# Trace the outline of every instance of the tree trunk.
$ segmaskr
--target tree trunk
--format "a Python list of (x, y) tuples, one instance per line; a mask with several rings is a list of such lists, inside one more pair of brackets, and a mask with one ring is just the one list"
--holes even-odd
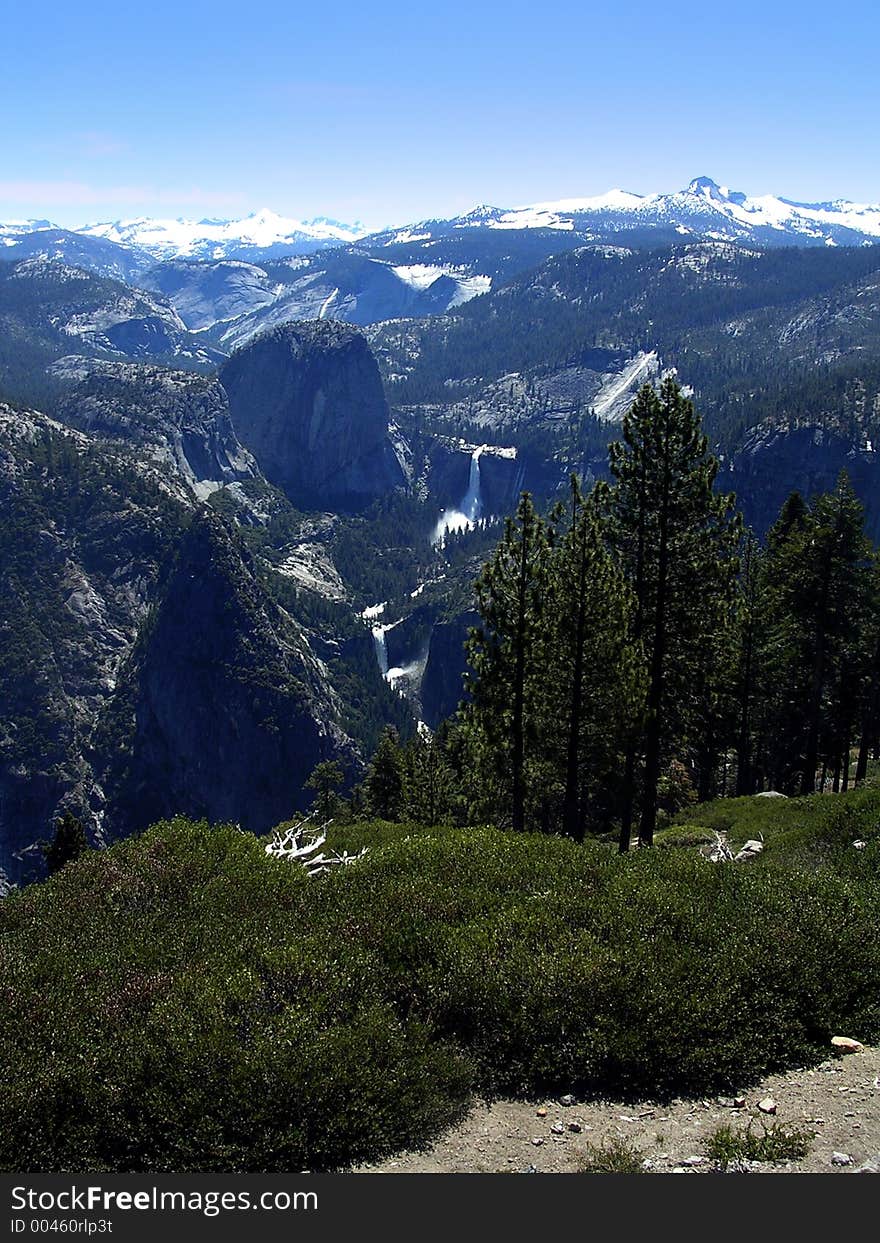
[(630, 743), (626, 751), (624, 777), (624, 798), (621, 813), (621, 827), (619, 839), (619, 853), (624, 853), (629, 850), (631, 842), (634, 802), (635, 760), (635, 743)]
[(659, 533), (656, 598), (645, 737), (645, 762), (639, 837), (640, 846), (652, 846), (656, 826), (657, 810), (657, 789), (660, 772), (662, 712), (665, 683), (666, 611), (669, 569), (669, 481), (668, 442), (668, 413), (664, 435), (664, 453), (662, 498), (658, 518)]

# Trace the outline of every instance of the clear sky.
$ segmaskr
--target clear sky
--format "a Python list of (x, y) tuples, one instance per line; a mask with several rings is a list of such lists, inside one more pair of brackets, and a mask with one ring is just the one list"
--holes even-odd
[(617, 186), (641, 193), (677, 189), (703, 173), (732, 188), (805, 200), (839, 197), (880, 203), (880, 3), (852, 0), (841, 8), (811, 0), (703, 0), (605, 0), (601, 4), (478, 0), (319, 2), (152, 0), (138, 4), (50, 1), (5, 6), (0, 81), (0, 220), (38, 216), (69, 226), (132, 215), (238, 216), (265, 206), (299, 218), (326, 215), (375, 227), (464, 211), (482, 201), (504, 206), (597, 193)]

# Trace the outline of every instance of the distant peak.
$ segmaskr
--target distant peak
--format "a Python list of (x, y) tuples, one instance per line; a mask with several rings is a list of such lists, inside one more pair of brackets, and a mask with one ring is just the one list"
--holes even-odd
[(706, 176), (701, 176), (692, 180), (687, 187), (687, 192), (691, 194), (701, 194), (710, 197), (718, 196), (724, 197), (721, 187), (711, 178)]
[(468, 212), (461, 218), (474, 220), (483, 219), (489, 219), (501, 213), (502, 209), (488, 204), (484, 203), (478, 205)]

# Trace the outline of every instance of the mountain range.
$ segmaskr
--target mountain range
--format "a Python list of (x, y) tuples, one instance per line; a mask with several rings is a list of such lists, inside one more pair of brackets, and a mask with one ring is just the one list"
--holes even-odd
[[(163, 260), (172, 258), (265, 260), (282, 255), (303, 255), (331, 247), (360, 243), (368, 245), (429, 242), (454, 230), (477, 228), (503, 230), (544, 229), (602, 235), (637, 229), (674, 230), (680, 234), (742, 240), (767, 245), (857, 244), (880, 239), (880, 204), (858, 204), (843, 199), (814, 203), (801, 203), (774, 195), (750, 196), (723, 186), (702, 175), (678, 192), (641, 195), (618, 189), (596, 196), (547, 201), (516, 208), (482, 205), (459, 217), (427, 220), (401, 227), (377, 231), (319, 216), (307, 221), (281, 216), (266, 207), (241, 219), (155, 219), (146, 217), (94, 223), (67, 232), (109, 242)], [(0, 222), (0, 245), (16, 250), (30, 234), (31, 244), (49, 243), (59, 227), (46, 220)]]
[(304, 802), (303, 783), (317, 761), (336, 756), (350, 780), (361, 773), (384, 724), (435, 727), (454, 710), (461, 694), (465, 635), (474, 620), (472, 582), (523, 488), (549, 505), (575, 471), (588, 483), (607, 472), (607, 446), (640, 385), (675, 370), (694, 397), (729, 487), (760, 536), (790, 491), (826, 492), (845, 467), (867, 511), (870, 535), (880, 537), (880, 255), (877, 208), (748, 199), (700, 178), (680, 194), (567, 201), (514, 211), (484, 207), (462, 217), (367, 235), (325, 222), (208, 222), (165, 229), (143, 220), (67, 231), (42, 220), (0, 227), (0, 887), (39, 874), (38, 842), (60, 810), (73, 809), (95, 841), (107, 841), (181, 809), (263, 830)]

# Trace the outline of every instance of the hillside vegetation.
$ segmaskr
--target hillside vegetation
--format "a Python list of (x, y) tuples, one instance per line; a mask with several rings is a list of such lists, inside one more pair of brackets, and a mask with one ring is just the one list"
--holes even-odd
[[(311, 880), (298, 865), (268, 857), (260, 841), (235, 829), (175, 819), (105, 851), (93, 852), (0, 904), (0, 1049), (3, 1058), (1, 1167), (7, 1170), (276, 1170), (337, 1168), (424, 1142), (457, 1116), (472, 1094), (706, 1092), (738, 1086), (768, 1071), (826, 1056), (830, 1036), (842, 1030), (869, 1042), (880, 1037), (880, 947), (875, 934), (880, 910), (880, 793), (868, 791), (803, 800), (733, 800), (700, 807), (702, 823), (763, 824), (770, 846), (756, 863), (713, 865), (693, 849), (675, 847), (620, 856), (607, 846), (536, 834), (363, 824), (337, 831), (336, 845), (372, 847), (358, 864)], [(852, 849), (855, 832), (868, 844)]]

